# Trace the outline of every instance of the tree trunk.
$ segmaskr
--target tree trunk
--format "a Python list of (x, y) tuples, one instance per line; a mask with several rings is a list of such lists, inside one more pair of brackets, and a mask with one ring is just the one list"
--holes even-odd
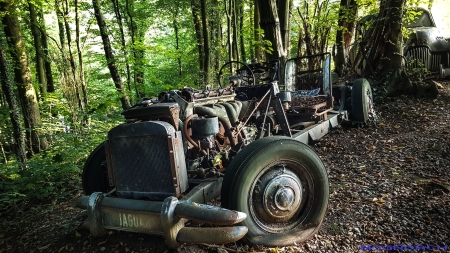
[(239, 28), (240, 48), (240, 52), (242, 60), (243, 63), (247, 62), (246, 52), (245, 47), (244, 28), (244, 3), (241, 1), (239, 1)]
[(200, 0), (201, 4), (201, 10), (202, 22), (203, 34), (204, 54), (204, 60), (203, 58), (204, 64), (204, 70), (203, 68), (204, 74), (204, 84), (205, 86), (209, 84), (209, 80), (210, 62), (210, 46), (209, 33), (207, 16), (206, 7), (206, 0)]
[(336, 35), (336, 47), (335, 66), (335, 70), (339, 77), (343, 77), (346, 60), (348, 56), (348, 52), (353, 34), (354, 28), (356, 21), (356, 16), (358, 8), (356, 0), (341, 0), (340, 5), (338, 24), (338, 29)]
[(254, 36), (255, 44), (254, 51), (255, 57), (258, 62), (265, 60), (264, 53), (261, 47), (262, 39), (261, 33), (260, 30), (261, 29), (260, 24), (261, 20), (260, 19), (259, 0), (255, 0), (254, 3), (254, 18), (253, 16), (254, 22)]
[(59, 32), (59, 37), (61, 50), (65, 50), (65, 31), (63, 17), (63, 13), (62, 13), (60, 4), (59, 0), (55, 0), (55, 9), (57, 17), (58, 28)]
[(407, 0), (390, 0), (389, 3), (385, 3), (387, 7), (385, 24), (384, 29), (385, 33), (384, 35), (385, 39), (383, 43), (384, 49), (384, 54), (381, 58), (381, 60), (383, 71), (383, 75), (389, 79), (387, 86), (389, 96), (390, 95), (397, 95), (397, 93), (416, 93), (416, 87), (413, 87), (411, 81), (406, 75), (402, 66), (402, 58), (403, 52), (402, 43), (403, 39), (402, 32), (402, 23), (403, 11)]
[[(258, 4), (260, 12), (260, 16), (261, 20), (260, 23), (261, 27), (264, 31), (264, 35), (267, 40), (271, 41), (273, 51), (269, 59), (278, 59), (285, 58), (286, 56), (283, 40), (280, 28), (280, 24), (277, 7), (277, 0), (259, 0)], [(279, 1), (281, 6), (288, 0)]]
[(17, 158), (18, 162), (26, 162), (26, 149), (25, 138), (23, 128), (21, 123), (20, 114), (20, 110), (17, 99), (16, 99), (13, 87), (13, 83), (8, 74), (8, 66), (5, 54), (3, 49), (1, 46), (5, 42), (1, 41), (0, 43), (0, 64), (1, 84), (2, 90), (6, 97), (7, 102), (9, 106), (10, 118), (12, 123), (13, 131), (13, 136), (15, 143), (15, 151)]
[(232, 24), (233, 48), (232, 46), (233, 57), (235, 60), (240, 61), (239, 53), (238, 48), (238, 35), (237, 22), (237, 13), (236, 0), (231, 0), (231, 7), (230, 5), (232, 16)]
[(220, 7), (220, 0), (212, 0), (212, 11), (211, 16), (213, 17), (210, 23), (212, 25), (210, 26), (211, 34), (210, 38), (211, 44), (211, 62), (213, 69), (214, 73), (218, 72), (221, 66), (221, 48), (223, 39), (222, 34), (222, 24), (221, 19), (216, 17), (223, 17), (223, 11)]
[(283, 1), (279, 1), (279, 5), (278, 10), (279, 8), (280, 29), (281, 34), (282, 38), (283, 46), (286, 51), (286, 55), (288, 56), (290, 55), (289, 51), (290, 45), (290, 15), (292, 8), (293, 4), (293, 0), (285, 0)]
[[(44, 58), (44, 64), (46, 76), (47, 86), (47, 91), (50, 92), (54, 92), (55, 90), (52, 73), (51, 61), (50, 61), (48, 44), (47, 37), (48, 36), (46, 32), (45, 26), (42, 26), (41, 30), (43, 31), (41, 37), (43, 50)], [(39, 13), (40, 19), (42, 23), (44, 20), (42, 9)]]
[(88, 106), (88, 99), (87, 95), (86, 84), (84, 76), (84, 69), (82, 53), (80, 37), (80, 33), (79, 14), (78, 7), (79, 3), (78, 0), (75, 0), (74, 4), (75, 6), (75, 11), (76, 31), (76, 42), (78, 59), (79, 73), (79, 79), (81, 87), (82, 93), (83, 103), (86, 109)]
[[(145, 95), (144, 75), (144, 71), (142, 66), (144, 57), (144, 51), (136, 44), (141, 44), (143, 41), (143, 34), (138, 33), (138, 27), (134, 19), (134, 1), (126, 0), (126, 10), (128, 18), (128, 26), (130, 33), (134, 63), (133, 68), (134, 84), (136, 92), (136, 97), (141, 97)], [(138, 89), (141, 88), (141, 91)]]
[(14, 63), (15, 80), (22, 108), (22, 112), (24, 119), (25, 126), (27, 130), (27, 139), (31, 153), (37, 153), (49, 146), (45, 137), (39, 135), (36, 129), (41, 125), (41, 121), (38, 101), (37, 100), (36, 92), (33, 85), (24, 41), (22, 39), (18, 17), (11, 13), (16, 13), (9, 2), (0, 2), (0, 11), (5, 13), (2, 19), (2, 23), (4, 27), (5, 34), (8, 41), (8, 46), (13, 49), (12, 56)]
[(32, 2), (28, 1), (29, 12), (30, 16), (30, 26), (31, 32), (33, 36), (34, 46), (36, 55), (35, 58), (36, 69), (40, 90), (41, 95), (44, 96), (47, 92), (47, 84), (45, 70), (43, 49), (42, 44), (40, 27), (38, 23), (38, 16), (36, 12), (36, 8)]
[(79, 80), (77, 66), (76, 66), (72, 48), (71, 29), (68, 21), (69, 13), (69, 5), (68, 0), (65, 0), (64, 5), (64, 13), (63, 17), (65, 30), (66, 34), (68, 49), (69, 57), (69, 61), (71, 69), (73, 80), (74, 90), (76, 95), (78, 106), (81, 110), (84, 110), (84, 106), (83, 101), (81, 97), (79, 85)]
[(199, 11), (200, 7), (198, 1), (200, 0), (191, 0), (191, 7), (193, 18), (195, 32), (197, 43), (198, 54), (199, 60), (199, 69), (201, 73), (204, 69), (204, 47), (203, 42), (202, 25), (200, 16)]
[(63, 93), (66, 98), (68, 102), (67, 104), (72, 112), (72, 120), (75, 120), (76, 116), (77, 107), (79, 108), (80, 99), (73, 96), (76, 92), (71, 80), (73, 80), (73, 74), (69, 73), (72, 68), (70, 68), (70, 63), (69, 59), (66, 54), (66, 33), (64, 25), (64, 16), (63, 9), (61, 5), (60, 0), (55, 0), (55, 8), (57, 21), (58, 25), (59, 34), (59, 38), (60, 48), (59, 46), (60, 55), (59, 64), (56, 65), (60, 72), (62, 76), (59, 83), (62, 88)]
[[(228, 61), (232, 61), (236, 59), (233, 58), (233, 44), (234, 42), (232, 36), (232, 12), (231, 8), (232, 4), (232, 0), (225, 0), (224, 3), (225, 7), (225, 11), (227, 19), (227, 35), (228, 55)], [(235, 70), (231, 69), (231, 73), (232, 72)], [(230, 67), (233, 68), (233, 65)]]
[[(284, 42), (283, 37), (281, 33), (280, 27), (280, 23), (277, 8), (277, 0), (258, 0), (259, 2), (260, 13), (261, 21), (261, 27), (264, 31), (264, 35), (267, 40), (271, 41), (273, 50), (272, 54), (267, 58), (281, 61), (280, 62), (278, 73), (278, 79), (281, 85), (284, 85), (284, 67), (286, 60), (286, 50), (284, 46)], [(279, 1), (280, 6), (284, 6), (288, 0)], [(290, 22), (287, 16), (282, 18), (287, 20), (283, 20), (283, 22)]]
[(106, 24), (103, 17), (102, 13), (100, 9), (99, 2), (98, 0), (94, 0), (92, 1), (96, 19), (98, 24), (103, 43), (107, 64), (111, 74), (111, 76), (115, 84), (116, 89), (120, 93), (121, 97), (120, 99), (122, 104), (122, 108), (125, 110), (129, 109), (131, 105), (130, 104), (129, 100), (124, 88), (116, 63), (112, 50), (111, 44), (108, 35), (106, 31)]
[(173, 18), (173, 23), (175, 35), (175, 48), (177, 52), (178, 73), (178, 74), (181, 78), (182, 74), (182, 61), (180, 52), (179, 41), (179, 25), (177, 20), (178, 20), (179, 11), (179, 7), (177, 2), (175, 2), (176, 6), (176, 9)]
[(126, 49), (126, 45), (125, 34), (123, 25), (122, 20), (122, 15), (119, 7), (119, 3), (118, 0), (112, 0), (113, 5), (116, 18), (117, 19), (120, 33), (122, 52), (125, 60), (127, 77), (126, 81), (128, 90), (131, 94), (131, 73), (130, 66), (128, 58), (128, 53)]

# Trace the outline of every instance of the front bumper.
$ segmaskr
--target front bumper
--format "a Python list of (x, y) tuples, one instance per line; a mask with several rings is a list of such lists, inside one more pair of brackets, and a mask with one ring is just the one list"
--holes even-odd
[[(244, 237), (248, 230), (247, 226), (240, 226), (234, 225), (246, 219), (247, 214), (210, 205), (200, 204), (205, 203), (217, 196), (217, 189), (221, 187), (222, 179), (199, 184), (180, 200), (174, 197), (167, 197), (163, 202), (117, 198), (107, 196), (103, 193), (94, 193), (89, 196), (80, 197), (77, 201), (77, 207), (87, 209), (88, 218), (83, 225), (88, 228), (93, 236), (102, 236), (106, 234), (108, 229), (161, 235), (165, 237), (167, 245), (171, 248), (177, 248), (183, 243), (199, 243), (222, 244), (234, 242)], [(185, 227), (185, 222), (192, 221), (214, 225), (210, 227)]]

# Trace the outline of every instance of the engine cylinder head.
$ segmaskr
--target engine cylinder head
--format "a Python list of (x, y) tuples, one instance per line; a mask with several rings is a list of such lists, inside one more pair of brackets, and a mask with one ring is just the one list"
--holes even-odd
[(209, 136), (215, 136), (219, 131), (219, 126), (218, 117), (216, 116), (203, 116), (205, 117), (200, 117), (192, 119), (192, 132), (193, 136), (198, 138), (201, 139), (205, 138)]

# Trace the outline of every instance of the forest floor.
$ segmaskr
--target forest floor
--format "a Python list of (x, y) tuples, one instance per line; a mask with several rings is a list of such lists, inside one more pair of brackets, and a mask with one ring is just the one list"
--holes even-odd
[(376, 109), (379, 118), (378, 122), (367, 127), (338, 127), (313, 146), (323, 160), (329, 172), (330, 190), (330, 199), (327, 213), (319, 233), (309, 240), (296, 246), (272, 248), (249, 247), (239, 243), (227, 245), (184, 245), (176, 251), (169, 250), (164, 243), (163, 237), (132, 233), (112, 231), (102, 238), (93, 238), (88, 231), (82, 228), (81, 223), (86, 217), (86, 211), (74, 207), (75, 201), (81, 194), (81, 190), (74, 190), (73, 198), (36, 205), (32, 203), (19, 207), (13, 207), (0, 214), (0, 252), (184, 252), (356, 252), (363, 245), (374, 250), (381, 249), (379, 244), (387, 250), (395, 248), (402, 251), (414, 248), (421, 253), (420, 244), (435, 248), (450, 244), (450, 83), (444, 83), (437, 99), (420, 99), (408, 97), (384, 98), (376, 99)]

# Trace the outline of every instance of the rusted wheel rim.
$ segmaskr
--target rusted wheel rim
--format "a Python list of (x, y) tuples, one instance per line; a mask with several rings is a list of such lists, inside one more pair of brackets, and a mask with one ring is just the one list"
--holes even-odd
[(303, 165), (295, 161), (288, 160), (274, 162), (263, 169), (253, 183), (250, 189), (248, 201), (250, 209), (250, 218), (254, 220), (260, 227), (268, 232), (277, 233), (293, 229), (302, 222), (310, 210), (313, 196), (312, 191), (312, 181), (311, 177)]

